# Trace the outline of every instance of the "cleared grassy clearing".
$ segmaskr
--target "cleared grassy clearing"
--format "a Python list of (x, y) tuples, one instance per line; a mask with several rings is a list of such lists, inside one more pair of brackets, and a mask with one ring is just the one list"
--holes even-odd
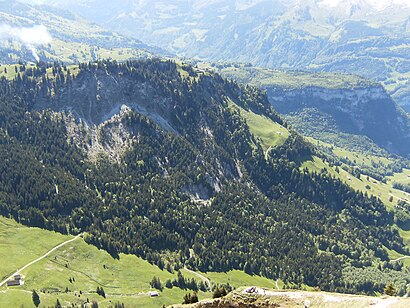
[(410, 247), (410, 230), (405, 230), (398, 228), (397, 228), (400, 235), (403, 239), (405, 244), (409, 247)]
[(410, 169), (403, 169), (403, 172), (401, 173), (396, 173), (392, 176), (388, 177), (388, 179), (391, 183), (398, 182), (396, 183), (406, 184), (410, 184)]
[(290, 134), (286, 128), (267, 117), (266, 116), (257, 114), (251, 111), (245, 109), (237, 105), (230, 100), (228, 100), (229, 107), (240, 112), (241, 116), (245, 119), (251, 131), (255, 137), (259, 138), (265, 151), (271, 147), (279, 146), (283, 144), (289, 136)]
[[(159, 306), (181, 301), (186, 291), (178, 288), (165, 289), (158, 298), (151, 298), (148, 293), (151, 289), (149, 283), (154, 276), (159, 277), (164, 284), (167, 279), (174, 279), (177, 275), (162, 270), (135, 256), (122, 254), (116, 260), (106, 252), (86, 243), (81, 238), (54, 252), (44, 259), (24, 270), (20, 273), (25, 277), (23, 286), (13, 288), (1, 287), (0, 292), (5, 292), (6, 296), (0, 296), (0, 307), (7, 307), (24, 305), (30, 307), (31, 303), (31, 289), (38, 289), (43, 304), (47, 306), (54, 304), (58, 298), (63, 304), (74, 303), (80, 304), (88, 300), (97, 300), (102, 307), (107, 307), (116, 301), (127, 303), (131, 306), (146, 307)], [(17, 269), (16, 264), (20, 267), (43, 254), (53, 247), (71, 237), (35, 228), (28, 228), (20, 225), (8, 219), (0, 218), (0, 231), (1, 245), (0, 254), (2, 258), (1, 266), (3, 272), (9, 274), (8, 268)], [(103, 287), (108, 299), (105, 299), (96, 294), (97, 286)], [(201, 298), (205, 297), (205, 293), (200, 293)], [(12, 247), (13, 255), (9, 255)], [(70, 277), (75, 279), (70, 283)]]
[[(2, 64), (0, 67), (0, 78), (4, 77), (9, 80), (12, 80), (16, 78), (19, 72), (22, 73), (21, 71), (22, 65), (18, 64)], [(28, 63), (30, 64), (26, 64), (26, 69), (35, 67), (35, 64), (33, 63)]]

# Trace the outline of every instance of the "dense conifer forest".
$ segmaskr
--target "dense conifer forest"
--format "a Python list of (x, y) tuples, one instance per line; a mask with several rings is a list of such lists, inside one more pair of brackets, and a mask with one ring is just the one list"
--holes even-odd
[[(28, 225), (74, 234), (86, 232), (86, 241), (106, 250), (115, 256), (120, 252), (135, 254), (163, 267), (178, 269), (185, 265), (204, 271), (222, 271), (237, 269), (298, 285), (305, 284), (330, 291), (364, 293), (382, 292), (385, 285), (377, 282), (379, 275), (401, 279), (403, 293), (410, 280), (408, 270), (390, 265), (385, 247), (408, 254), (399, 235), (392, 227), (393, 216), (378, 199), (354, 191), (340, 181), (325, 174), (312, 174), (299, 168), (302, 160), (316, 153), (316, 149), (294, 131), (284, 144), (266, 153), (239, 113), (227, 105), (229, 101), (255, 113), (262, 114), (282, 125), (286, 125), (271, 107), (264, 92), (249, 86), (243, 86), (212, 73), (199, 73), (191, 67), (156, 59), (121, 63), (106, 61), (79, 65), (79, 73), (74, 76), (66, 66), (40, 64), (34, 69), (22, 70), (14, 81), (0, 80), (0, 214)], [(161, 97), (164, 105), (153, 106), (168, 122), (171, 129), (166, 129), (154, 118), (132, 110), (122, 113), (116, 124), (132, 138), (119, 160), (103, 156), (96, 160), (89, 159), (89, 150), (93, 141), (87, 137), (95, 125), (82, 119), (78, 110), (61, 108), (78, 87), (91, 88), (90, 76), (106, 76), (128, 85), (123, 100), (134, 96), (135, 86), (153, 90), (157, 95), (150, 104), (155, 105)], [(91, 105), (86, 92), (82, 104), (96, 110), (104, 103), (106, 89), (103, 85), (98, 88), (98, 96)], [(114, 142), (110, 128), (96, 130), (106, 147)], [(356, 271), (370, 271), (373, 275), (352, 275)], [(71, 133), (73, 125), (78, 133), (75, 139)]]

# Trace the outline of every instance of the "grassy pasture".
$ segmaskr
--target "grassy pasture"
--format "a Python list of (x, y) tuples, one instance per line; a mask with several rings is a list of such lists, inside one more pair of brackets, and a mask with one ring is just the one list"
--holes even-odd
[[(185, 290), (175, 287), (171, 289), (164, 288), (158, 297), (152, 297), (147, 293), (152, 289), (149, 284), (154, 276), (159, 277), (163, 285), (167, 279), (177, 278), (177, 273), (170, 273), (157, 267), (140, 258), (133, 255), (120, 254), (118, 258), (114, 258), (106, 252), (86, 243), (81, 237), (55, 251), (40, 261), (32, 265), (21, 272), (24, 278), (24, 285), (17, 287), (0, 286), (0, 307), (33, 307), (31, 293), (34, 288), (40, 294), (41, 306), (54, 306), (58, 298), (62, 305), (76, 304), (80, 305), (88, 301), (97, 300), (100, 307), (111, 307), (117, 302), (123, 303), (128, 307), (160, 307), (174, 303), (182, 302), (183, 296), (190, 290)], [(0, 272), (3, 279), (10, 275), (19, 268), (43, 255), (51, 249), (61, 243), (73, 238), (59, 233), (23, 226), (10, 219), (0, 217)], [(231, 271), (227, 273), (199, 273), (215, 284), (229, 283), (233, 286), (238, 287), (245, 285), (257, 285), (269, 287), (275, 286), (275, 281), (253, 275), (249, 275), (241, 271)], [(194, 278), (199, 282), (201, 277), (186, 270), (180, 270), (186, 278)], [(198, 292), (200, 299), (213, 297), (210, 292)], [(106, 298), (99, 296), (96, 292), (97, 287), (102, 287), (106, 294)]]

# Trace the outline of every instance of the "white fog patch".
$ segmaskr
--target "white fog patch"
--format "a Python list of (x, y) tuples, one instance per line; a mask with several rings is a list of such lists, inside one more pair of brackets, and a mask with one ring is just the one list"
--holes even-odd
[(40, 60), (36, 48), (39, 46), (47, 44), (51, 42), (52, 38), (46, 27), (42, 25), (38, 25), (31, 27), (17, 27), (5, 24), (0, 24), (0, 42), (11, 40), (19, 42), (25, 46), (31, 51), (33, 56), (37, 62)]

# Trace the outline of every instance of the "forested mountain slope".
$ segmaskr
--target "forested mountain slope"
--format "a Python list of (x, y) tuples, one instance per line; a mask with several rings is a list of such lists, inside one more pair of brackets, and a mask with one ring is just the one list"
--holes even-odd
[(381, 292), (385, 285), (382, 281), (391, 276), (402, 295), (409, 280), (408, 270), (397, 263), (389, 263), (385, 247), (408, 254), (397, 231), (392, 228), (393, 218), (378, 198), (355, 192), (340, 181), (322, 173), (318, 174), (300, 170), (300, 163), (314, 154), (316, 150), (292, 130), (284, 141), (266, 151), (260, 140), (253, 135), (243, 116), (243, 110), (255, 115), (260, 115), (281, 127), (287, 126), (272, 108), (265, 94), (256, 88), (238, 85), (213, 73), (199, 71), (188, 65), (159, 60), (120, 63), (105, 61), (83, 64), (78, 67), (50, 66), (23, 69), (14, 81), (1, 80), (0, 119), (0, 169), (0, 213), (27, 224), (68, 233), (87, 232), (87, 241), (105, 249), (114, 255), (120, 252), (135, 254), (157, 264), (166, 262), (178, 267), (187, 264), (202, 271), (239, 269), (299, 285), (303, 283), (323, 289), (346, 292)]

